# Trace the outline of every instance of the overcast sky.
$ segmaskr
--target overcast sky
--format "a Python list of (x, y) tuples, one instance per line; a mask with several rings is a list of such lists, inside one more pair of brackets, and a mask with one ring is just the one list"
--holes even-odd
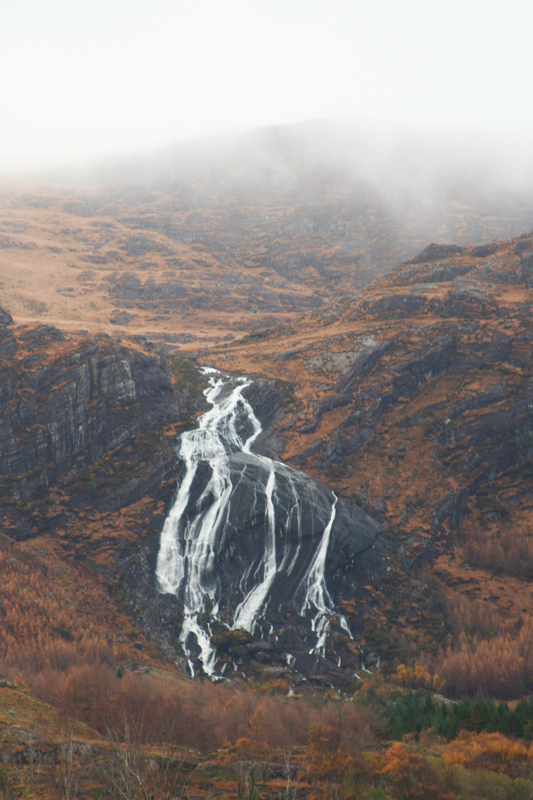
[(471, 125), (533, 135), (531, 40), (533, 5), (524, 0), (261, 0), (0, 0), (0, 170), (15, 169), (64, 163), (75, 158), (125, 152), (221, 130), (326, 117), (353, 116), (419, 123)]

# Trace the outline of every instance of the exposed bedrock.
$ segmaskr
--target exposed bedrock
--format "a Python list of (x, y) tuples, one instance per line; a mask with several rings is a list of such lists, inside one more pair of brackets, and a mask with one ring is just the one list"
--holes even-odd
[[(61, 544), (108, 579), (110, 594), (118, 590), (149, 637), (179, 664), (183, 655), (180, 640), (184, 619), (183, 596), (161, 593), (155, 576), (164, 518), (162, 511), (172, 508), (172, 483), (178, 472), (178, 491), (183, 479), (175, 439), (160, 435), (166, 425), (178, 423), (183, 431), (194, 427), (194, 413), (206, 407), (202, 391), (205, 381), (188, 363), (128, 348), (105, 337), (76, 339), (72, 346), (56, 328), (41, 326), (32, 330), (10, 332), (4, 338), (15, 347), (2, 372), (0, 426), (0, 482), (4, 529), (17, 538), (62, 530)], [(268, 647), (252, 655), (280, 670), (293, 666), (303, 678), (327, 685), (343, 685), (348, 670), (358, 667), (357, 655), (345, 645), (342, 653), (343, 669), (338, 668), (340, 639), (348, 641), (348, 626), (357, 637), (359, 621), (341, 606), (345, 601), (365, 603), (365, 585), (384, 576), (385, 540), (378, 525), (356, 505), (342, 498), (337, 501), (329, 487), (279, 462), (273, 469), (269, 458), (277, 459), (284, 441), (274, 427), (283, 419), (291, 388), (284, 382), (259, 380), (242, 383), (244, 407), (236, 408), (235, 433), (244, 442), (253, 438), (252, 452), (233, 447), (228, 454), (229, 480), (234, 490), (217, 529), (211, 573), (219, 609), (209, 624), (209, 604), (202, 624), (210, 633), (222, 668), (227, 655), (223, 636), (244, 625), (237, 609), (260, 583), (266, 587), (253, 624), (253, 637)], [(74, 522), (79, 511), (106, 514), (145, 499), (155, 508), (154, 497), (160, 505), (135, 522), (136, 539), (113, 538), (113, 563), (100, 567), (98, 543), (79, 539)], [(192, 520), (209, 499), (203, 494), (210, 477), (208, 463), (200, 463), (182, 521)], [(275, 469), (275, 484), (271, 496), (275, 511), (273, 572), (267, 588), (265, 581), (265, 547), (270, 535), (266, 487)], [(35, 516), (35, 501), (46, 498), (53, 486), (62, 488), (60, 506), (55, 510), (45, 504)], [(200, 668), (199, 652), (193, 640), (188, 648), (191, 659)], [(317, 651), (321, 627), (329, 626)], [(227, 394), (239, 383), (230, 381)]]
[(178, 448), (181, 466), (177, 490), (158, 543), (152, 542), (149, 559), (156, 562), (156, 579), (151, 591), (143, 580), (146, 596), (144, 607), (155, 604), (160, 610), (159, 619), (151, 615), (152, 637), (170, 640), (177, 636), (192, 673), (202, 670), (214, 676), (227, 667), (223, 650), (234, 635), (247, 635), (271, 644), (286, 665), (300, 659), (297, 670), (307, 676), (318, 665), (333, 667), (341, 658), (334, 648), (336, 639), (353, 636), (342, 603), (360, 600), (374, 573), (383, 573), (384, 540), (379, 525), (348, 499), (338, 499), (326, 485), (255, 450), (255, 443), (269, 431), (259, 420), (277, 419), (287, 389), (283, 384), (211, 375), (206, 397), (211, 409), (199, 419), (198, 428), (181, 435)]
[[(173, 388), (167, 362), (159, 356), (144, 354), (107, 341), (84, 341), (75, 352), (62, 353), (56, 358), (49, 358), (50, 337), (38, 337), (38, 328), (32, 341), (33, 355), (25, 359), (8, 362), (2, 371), (0, 387), (0, 477), (4, 478), (2, 490), (4, 498), (16, 501), (30, 501), (45, 495), (51, 486), (96, 463), (101, 457), (155, 426), (178, 421), (183, 413), (191, 408), (188, 391), (180, 392)], [(139, 486), (119, 487), (114, 504), (109, 497), (102, 510), (109, 510), (110, 504), (117, 508), (140, 497), (168, 470), (160, 452), (154, 455), (153, 481), (145, 474)], [(25, 344), (32, 330), (18, 338)]]
[[(267, 496), (265, 492), (270, 474), (270, 469), (252, 454), (236, 452), (229, 457), (230, 479), (233, 488), (230, 501), (226, 507), (213, 544), (214, 559), (212, 565), (213, 587), (220, 610), (220, 618), (228, 622), (233, 620), (236, 609), (257, 582), (257, 576), (265, 557), (265, 543), (268, 539)], [(276, 470), (276, 482), (273, 497), (276, 518), (275, 531), (276, 573), (268, 594), (265, 617), (281, 619), (286, 611), (300, 612), (304, 602), (302, 582), (309, 568), (330, 518), (334, 496), (328, 487), (293, 469), (284, 468)], [(336, 583), (333, 576), (372, 547), (380, 531), (379, 525), (351, 502), (341, 499), (337, 505), (326, 560), (326, 583), (335, 604), (341, 600), (342, 586), (349, 586), (346, 580)], [(183, 526), (192, 523), (205, 500), (202, 496), (210, 476), (206, 467), (198, 471), (190, 491), (189, 500), (183, 519)]]

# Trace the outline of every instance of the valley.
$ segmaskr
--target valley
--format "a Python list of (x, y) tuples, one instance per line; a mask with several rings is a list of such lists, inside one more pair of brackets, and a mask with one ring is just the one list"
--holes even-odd
[[(397, 189), (322, 162), (312, 171), (288, 136), (282, 168), (273, 174), (270, 158), (248, 175), (196, 154), (163, 172), (123, 163), (114, 177), (3, 186), (0, 199), (0, 541), (0, 731), (3, 765), (0, 782), (5, 797), (77, 796), (139, 796), (236, 796), (365, 798), (529, 796), (533, 782), (532, 666), (533, 288), (533, 206), (526, 192), (492, 193), (469, 178), (453, 188), (411, 193), (397, 206)], [(121, 766), (125, 754), (137, 760), (140, 784), (127, 795)]]

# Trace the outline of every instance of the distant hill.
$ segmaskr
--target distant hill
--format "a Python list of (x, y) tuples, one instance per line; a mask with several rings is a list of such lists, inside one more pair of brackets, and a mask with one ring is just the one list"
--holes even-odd
[(316, 121), (206, 139), (48, 175), (31, 185), (5, 187), (0, 200), (0, 262), (3, 282), (1, 300), (17, 318), (46, 320), (96, 330), (124, 329), (154, 336), (188, 334), (204, 344), (222, 337), (293, 320), (300, 314), (371, 282), (433, 242), (466, 245), (518, 235), (533, 226), (533, 160), (519, 143), (428, 130), (421, 132), (388, 124), (357, 121)]

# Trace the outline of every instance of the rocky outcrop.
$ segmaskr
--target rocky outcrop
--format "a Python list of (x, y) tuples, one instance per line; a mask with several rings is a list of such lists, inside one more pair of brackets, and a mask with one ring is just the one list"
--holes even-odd
[(443, 260), (443, 259), (460, 254), (465, 250), (465, 248), (452, 244), (439, 244), (431, 243), (413, 258), (406, 262), (408, 264), (417, 264), (426, 263)]
[(0, 392), (0, 471), (4, 501), (30, 501), (45, 495), (51, 486), (75, 475), (94, 464), (105, 454), (162, 424), (178, 421), (183, 413), (190, 409), (191, 396), (187, 386), (181, 393), (174, 389), (168, 364), (162, 357), (127, 348), (104, 337), (94, 340), (86, 338), (54, 353), (54, 346), (64, 341), (63, 333), (49, 325), (19, 333), (17, 356), (4, 365), (1, 375)]
[[(342, 686), (348, 675), (336, 666), (340, 657), (335, 639), (345, 640), (350, 620), (355, 632), (360, 621), (348, 611), (340, 615), (336, 609), (363, 599), (367, 582), (384, 575), (383, 556), (386, 541), (377, 522), (350, 500), (336, 497), (326, 485), (302, 473), (256, 453), (245, 445), (257, 431), (258, 418), (273, 421), (281, 411), (286, 388), (277, 382), (253, 381), (242, 392), (242, 384), (227, 377), (222, 386), (213, 385), (209, 398), (214, 407), (201, 425), (202, 436), (185, 432), (179, 444), (181, 469), (176, 496), (160, 540), (154, 539), (146, 549), (143, 560), (127, 578), (129, 600), (149, 622), (148, 633), (170, 653), (172, 645), (186, 656), (195, 673), (203, 669), (219, 672), (226, 665), (224, 648), (235, 629), (261, 639), (239, 655), (248, 657), (260, 650), (262, 661), (280, 658), (280, 643), (291, 650), (281, 650), (286, 666), (289, 658), (302, 679), (309, 679), (314, 671), (328, 676), (326, 685)], [(206, 654), (206, 637), (224, 645), (216, 658), (216, 668)], [(247, 404), (254, 400), (254, 413)]]
[(280, 285), (273, 290), (263, 285), (263, 279), (254, 275), (240, 275), (218, 276), (216, 286), (204, 279), (201, 286), (169, 278), (159, 282), (150, 278), (144, 282), (134, 274), (128, 273), (118, 277), (114, 276), (110, 277), (109, 295), (113, 302), (121, 308), (147, 310), (169, 313), (190, 310), (188, 309), (257, 313), (299, 312), (323, 306), (323, 300), (319, 293), (299, 293), (295, 291), (287, 291), (287, 287)]
[(0, 306), (0, 325), (5, 326), (5, 325), (9, 325), (13, 323), (13, 319), (11, 315), (4, 309)]
[(408, 315), (419, 311), (427, 302), (427, 297), (423, 295), (417, 295), (411, 294), (407, 295), (396, 294), (383, 297), (369, 305), (369, 311), (381, 319), (389, 318), (392, 314), (399, 313), (403, 315)]

